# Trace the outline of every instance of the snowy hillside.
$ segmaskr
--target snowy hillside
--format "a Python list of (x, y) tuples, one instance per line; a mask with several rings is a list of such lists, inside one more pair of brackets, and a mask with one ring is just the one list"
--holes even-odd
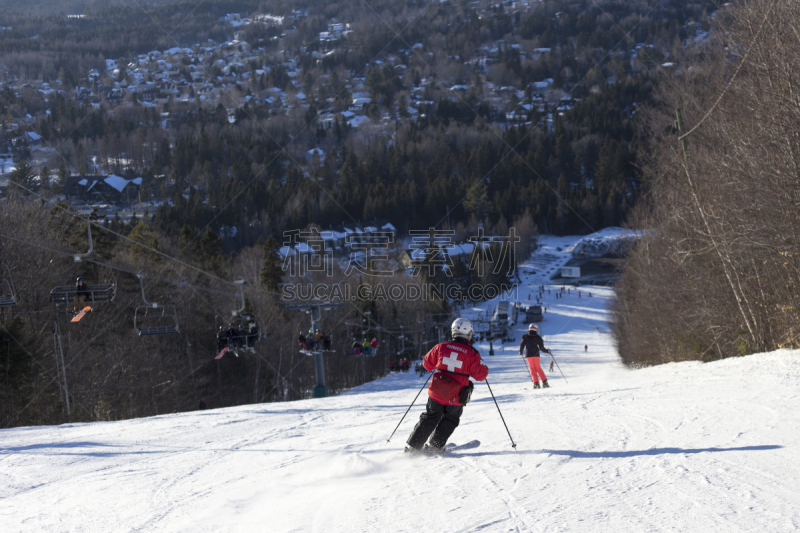
[[(542, 333), (568, 380), (548, 370), (549, 358), (542, 358), (552, 388), (533, 391), (517, 344), (526, 325), (517, 324), (514, 344), (497, 346), (490, 357), (487, 343), (477, 345), (490, 369), (489, 381), (517, 446), (514, 451), (486, 385), (479, 382), (451, 441), (458, 444), (478, 439), (481, 446), (440, 457), (403, 455), (404, 442), (423, 408), (424, 392), (390, 443), (385, 442), (423, 383), (414, 373), (394, 374), (336, 397), (205, 411), (117, 422), (0, 430), (0, 531), (178, 531), (359, 532), (576, 531), (595, 532), (698, 531), (795, 531), (800, 529), (800, 351), (780, 351), (707, 364), (683, 363), (639, 370), (625, 369), (618, 361), (607, 323), (611, 288), (583, 287), (556, 300), (554, 286), (546, 296)], [(578, 238), (545, 238), (543, 248), (525, 265), (520, 300), (525, 302), (549, 270), (565, 263)]]

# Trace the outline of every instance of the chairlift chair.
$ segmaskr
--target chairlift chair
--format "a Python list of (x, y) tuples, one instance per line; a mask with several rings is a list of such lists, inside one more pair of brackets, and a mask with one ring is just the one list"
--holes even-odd
[[(233, 281), (238, 287), (236, 295), (237, 309), (231, 311), (232, 319), (239, 319), (244, 322), (250, 322), (253, 317), (242, 314), (246, 305), (243, 287), (244, 279)], [(228, 346), (238, 357), (239, 353), (239, 348), (249, 351), (254, 352), (254, 347), (250, 346), (249, 336), (246, 332), (244, 336), (236, 336), (237, 342), (231, 343), (233, 338), (229, 339)], [(260, 330), (258, 340), (265, 340), (265, 333), (262, 339), (262, 333)], [(261, 322), (263, 327), (263, 320)]]
[[(80, 292), (89, 292), (89, 296), (84, 300), (87, 302), (110, 302), (114, 300), (116, 292), (116, 286), (113, 284), (97, 284), (88, 286)], [(78, 292), (75, 286), (58, 286), (50, 290), (51, 302), (57, 305), (62, 304), (68, 304), (72, 303)]]
[[(89, 296), (84, 300), (87, 302), (109, 302), (113, 301), (116, 291), (116, 286), (113, 284), (98, 284), (89, 286), (80, 292), (88, 292)], [(73, 301), (77, 294), (77, 290), (75, 286), (59, 286), (51, 289), (51, 302), (57, 305), (62, 304), (68, 304)], [(75, 262), (81, 262), (83, 258), (90, 256), (93, 252), (93, 242), (91, 228), (91, 221), (87, 219), (87, 230), (89, 245), (89, 249), (86, 253), (80, 254), (73, 254), (73, 258)]]
[(180, 333), (180, 329), (177, 318), (177, 314), (174, 306), (170, 305), (166, 306), (160, 306), (154, 303), (152, 306), (138, 306), (135, 311), (134, 324), (134, 328), (138, 336), (150, 336), (174, 334)]
[(15, 289), (9, 267), (7, 265), (3, 265), (7, 273), (7, 277), (0, 278), (0, 307), (10, 307), (15, 305), (18, 301)]
[[(322, 340), (318, 341), (320, 342), (314, 341), (314, 349), (301, 349), (300, 352), (301, 353), (308, 356), (312, 356), (317, 354), (334, 353), (337, 351), (331, 348), (325, 349), (320, 346), (324, 345)], [(346, 354), (353, 355), (352, 348), (349, 352), (345, 351)], [(330, 346), (333, 346), (333, 339), (330, 340)]]
[(175, 308), (173, 305), (162, 306), (155, 302), (148, 302), (145, 295), (143, 280), (147, 275), (142, 274), (138, 274), (142, 291), (142, 297), (144, 304), (136, 308), (134, 318), (134, 329), (139, 336), (151, 336), (175, 334), (180, 333), (180, 329)]

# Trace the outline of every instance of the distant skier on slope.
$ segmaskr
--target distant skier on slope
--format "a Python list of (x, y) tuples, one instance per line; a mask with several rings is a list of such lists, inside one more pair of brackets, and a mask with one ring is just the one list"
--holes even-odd
[(540, 388), (539, 380), (541, 377), (542, 383), (542, 388), (549, 388), (547, 378), (540, 364), (540, 351), (550, 354), (550, 351), (544, 347), (543, 340), (538, 333), (538, 327), (534, 324), (530, 324), (528, 334), (523, 335), (520, 347), (520, 355), (522, 356), (524, 351), (528, 352), (525, 355), (530, 371), (534, 389)]
[(441, 452), (450, 436), (459, 424), (464, 405), (468, 402), (473, 385), (469, 378), (481, 381), (485, 380), (489, 371), (487, 366), (483, 364), (479, 352), (472, 347), (473, 327), (469, 320), (459, 317), (451, 324), (451, 333), (454, 340), (438, 344), (426, 354), (423, 360), (423, 367), (430, 371), (436, 370), (428, 390), (429, 399), (425, 410), (407, 441), (406, 452), (421, 449), (430, 436), (430, 442), (426, 447), (426, 451)]

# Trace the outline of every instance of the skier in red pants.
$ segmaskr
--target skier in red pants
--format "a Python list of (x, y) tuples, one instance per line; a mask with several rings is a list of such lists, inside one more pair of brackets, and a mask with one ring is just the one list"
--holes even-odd
[(530, 324), (528, 334), (523, 335), (520, 347), (520, 355), (522, 356), (525, 350), (527, 353), (525, 356), (529, 367), (533, 383), (533, 389), (540, 389), (539, 380), (541, 377), (542, 383), (542, 388), (549, 388), (547, 378), (540, 364), (540, 351), (548, 354), (551, 352), (544, 347), (543, 340), (538, 333), (538, 327), (534, 324)]

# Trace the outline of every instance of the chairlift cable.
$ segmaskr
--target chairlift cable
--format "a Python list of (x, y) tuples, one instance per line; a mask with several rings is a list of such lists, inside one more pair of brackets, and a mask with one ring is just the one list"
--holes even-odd
[[(226, 280), (209, 272), (180, 260), (165, 253), (157, 250), (147, 245), (115, 231), (105, 227), (94, 220), (88, 220), (88, 224), (93, 224), (100, 229), (123, 239), (163, 257), (221, 282), (228, 284), (235, 284), (235, 282)], [(82, 220), (87, 220), (86, 218), (57, 203), (54, 206), (65, 211), (74, 218)], [(10, 179), (8, 181), (13, 184), (34, 195), (47, 202), (46, 198)], [(258, 291), (280, 296), (280, 293), (276, 293), (259, 289), (253, 289)]]
[[(73, 257), (72, 253), (57, 249), (33, 242), (28, 241), (2, 233), (0, 233), (0, 236), (26, 245), (49, 251), (53, 253)], [(163, 282), (179, 287), (188, 287), (197, 290), (215, 294), (232, 296), (236, 294), (230, 292), (193, 285), (188, 283), (165, 279)], [(127, 273), (135, 276), (137, 272), (123, 267), (88, 258), (85, 262), (94, 264)], [(277, 300), (266, 300), (260, 297), (256, 297), (261, 301), (265, 301), (269, 303), (282, 303)], [(258, 291), (265, 292), (270, 293), (267, 291)]]

